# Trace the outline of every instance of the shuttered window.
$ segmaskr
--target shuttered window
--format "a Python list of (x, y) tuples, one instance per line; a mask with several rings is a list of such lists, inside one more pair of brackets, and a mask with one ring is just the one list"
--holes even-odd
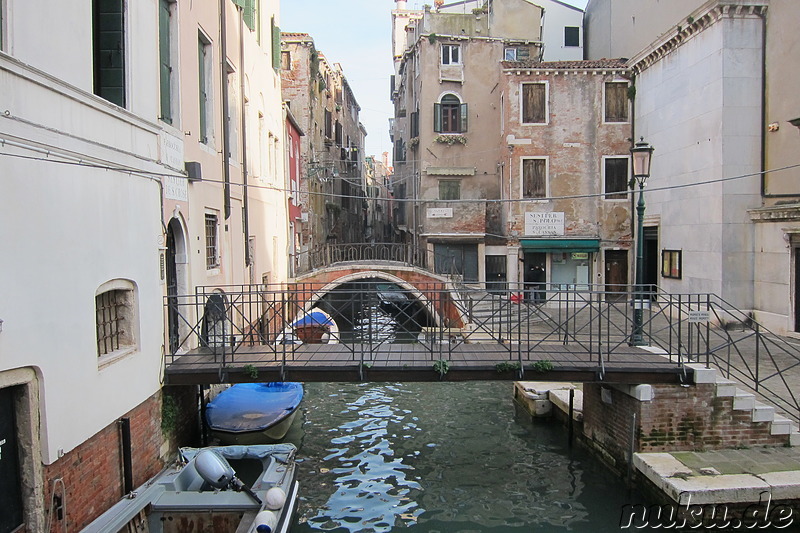
[(529, 83), (527, 84), (522, 84), (522, 123), (547, 123), (547, 85), (544, 83)]
[(125, 107), (125, 63), (124, 0), (93, 0), (93, 60), (94, 94), (99, 96), (121, 107)]
[[(626, 199), (628, 186), (628, 172), (629, 162), (628, 157), (608, 157), (604, 159), (604, 174), (605, 200), (611, 200)], [(609, 194), (611, 193), (619, 193), (617, 194)]]
[(171, 0), (160, 0), (159, 5), (159, 46), (160, 68), (160, 119), (172, 125), (172, 73), (173, 69), (172, 65), (171, 42)]
[(457, 96), (449, 94), (442, 97), (441, 102), (434, 104), (434, 131), (442, 133), (463, 133), (467, 131), (467, 125), (468, 109), (466, 103), (461, 103)]
[(242, 8), (243, 21), (251, 31), (255, 31), (256, 27), (257, 7), (257, 0), (233, 0), (236, 5)]
[(205, 144), (210, 144), (211, 140), (211, 77), (212, 69), (211, 67), (212, 55), (210, 43), (201, 32), (198, 39), (198, 91), (199, 101), (200, 141)]
[(607, 82), (605, 85), (605, 122), (628, 122), (628, 108), (629, 108), (627, 96), (628, 86), (627, 82)]
[(546, 159), (542, 158), (528, 158), (522, 160), (523, 184), (523, 198), (546, 198), (546, 167)]
[(271, 36), (272, 58), (272, 68), (277, 71), (281, 69), (281, 34), (279, 26), (276, 25), (274, 16), (271, 19)]

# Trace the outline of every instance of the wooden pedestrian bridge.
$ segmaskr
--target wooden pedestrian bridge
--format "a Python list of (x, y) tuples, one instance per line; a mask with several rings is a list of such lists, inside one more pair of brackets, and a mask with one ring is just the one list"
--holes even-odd
[[(800, 351), (795, 345), (760, 328), (750, 317), (712, 294), (654, 294), (634, 304), (632, 287), (543, 285), (527, 299), (522, 287), (496, 287), (490, 292), (463, 284), (456, 277), (439, 275), (404, 261), (373, 258), (368, 261), (341, 260), (323, 268), (314, 268), (290, 284), (198, 287), (194, 294), (169, 296), (164, 300), (169, 319), (169, 348), (165, 357), (165, 383), (178, 385), (267, 381), (406, 381), (533, 380), (620, 383), (692, 383), (693, 362), (718, 369), (796, 417), (800, 406), (792, 388), (800, 373)], [(311, 316), (321, 311), (332, 320), (333, 329), (322, 338), (296, 344), (298, 322), (316, 322)], [(641, 345), (633, 345), (634, 307), (642, 308)]]

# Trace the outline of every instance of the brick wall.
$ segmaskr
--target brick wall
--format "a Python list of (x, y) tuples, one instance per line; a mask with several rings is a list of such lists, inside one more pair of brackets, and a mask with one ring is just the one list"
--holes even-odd
[(766, 422), (752, 422), (750, 410), (733, 411), (733, 397), (716, 397), (714, 384), (701, 384), (685, 387), (678, 385), (653, 385), (653, 400), (641, 402), (615, 389), (607, 388), (607, 394), (612, 399), (610, 404), (602, 401), (602, 384), (584, 384), (584, 436), (608, 461), (611, 465), (620, 468), (626, 464), (631, 442), (632, 414), (636, 414), (635, 452), (697, 451), (754, 446), (785, 446), (788, 442), (788, 435), (770, 435), (770, 424)]
[[(55, 489), (56, 495), (62, 495), (66, 513), (60, 521), (53, 515), (51, 529), (55, 531), (62, 530), (78, 531), (118, 501), (123, 496), (123, 481), (121, 443), (121, 435), (118, 423), (114, 422), (52, 464), (44, 467), (45, 498), (44, 505), (46, 515), (49, 509), (55, 480), (63, 479), (63, 492), (60, 482)], [(159, 472), (163, 467), (160, 451), (162, 445), (161, 416), (161, 393), (160, 391), (123, 416), (130, 418), (132, 449), (133, 486), (137, 487)]]

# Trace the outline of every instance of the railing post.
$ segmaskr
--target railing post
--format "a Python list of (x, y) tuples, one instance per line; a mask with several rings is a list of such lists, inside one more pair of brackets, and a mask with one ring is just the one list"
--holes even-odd
[(755, 326), (755, 340), (756, 344), (755, 351), (755, 375), (754, 386), (755, 392), (759, 392), (759, 386), (760, 378), (759, 380), (760, 349), (761, 339), (760, 326), (756, 321)]
[[(706, 323), (706, 343), (705, 341), (706, 368), (710, 368), (710, 319)], [(711, 299), (710, 294), (706, 294), (706, 308), (709, 312), (710, 316), (711, 306)]]

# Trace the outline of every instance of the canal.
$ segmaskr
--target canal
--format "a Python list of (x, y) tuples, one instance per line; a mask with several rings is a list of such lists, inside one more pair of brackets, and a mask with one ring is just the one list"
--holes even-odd
[(512, 400), (512, 385), (507, 382), (471, 382), (463, 383), (344, 384), (330, 383), (308, 383), (301, 413), (288, 439), (299, 446), (301, 498), (293, 532), (393, 532), (408, 528), (422, 532), (619, 532), (621, 507), (627, 503), (643, 503), (637, 494), (630, 494), (623, 483), (579, 445), (569, 448), (565, 429), (557, 424), (536, 422)]

